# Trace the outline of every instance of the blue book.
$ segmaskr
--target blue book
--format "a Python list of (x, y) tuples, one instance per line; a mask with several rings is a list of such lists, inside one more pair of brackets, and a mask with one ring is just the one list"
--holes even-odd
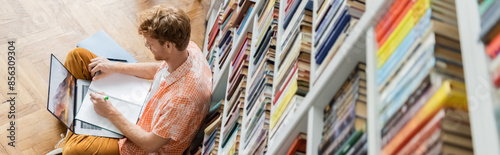
[(313, 1), (312, 0), (308, 0), (308, 1), (305, 7), (305, 10), (313, 11)]
[(214, 140), (215, 139), (218, 128), (217, 126), (216, 129), (210, 134), (208, 140), (207, 138), (207, 142), (206, 140), (203, 145), (206, 146), (212, 142), (212, 140)]
[[(401, 79), (397, 81), (393, 81), (395, 85), (394, 89), (390, 90), (386, 90), (388, 94), (383, 93), (381, 98), (384, 109), (381, 115), (381, 123), (383, 124), (396, 113), (397, 109), (399, 109), (412, 92), (425, 77), (433, 67), (435, 63), (435, 58), (433, 57), (434, 47), (435, 42), (433, 34), (432, 36), (427, 37), (421, 47), (417, 51), (413, 57), (413, 59), (408, 61), (408, 64), (405, 64), (405, 67), (398, 73), (402, 75)], [(417, 85), (414, 81), (418, 81)]]
[(222, 30), (224, 30), (225, 27), (232, 16), (234, 11), (232, 11), (230, 15), (226, 18), (226, 21), (222, 24), (221, 29)]
[(410, 32), (405, 38), (403, 41), (397, 48), (387, 61), (378, 71), (377, 77), (376, 82), (377, 80), (377, 86), (379, 86), (384, 82), (387, 77), (397, 66), (397, 65), (403, 58), (408, 52), (412, 52), (413, 51), (408, 51), (412, 44), (419, 38), (421, 38), (425, 30), (429, 27), (430, 23), (431, 11), (432, 10), (428, 9), (425, 15), (421, 18), (419, 22)]
[(78, 47), (84, 48), (88, 50), (98, 56), (103, 57), (110, 59), (126, 60), (127, 63), (135, 63), (138, 61), (135, 59), (116, 42), (105, 32), (101, 30), (84, 40), (78, 43), (77, 46)]
[(253, 7), (250, 7), (247, 14), (245, 16), (242, 23), (238, 29), (237, 33), (238, 35), (239, 36), (241, 32), (241, 31), (244, 27), (253, 9)]
[[(408, 97), (412, 94), (413, 90), (415, 90), (425, 78), (429, 73), (435, 63), (435, 58), (431, 56), (428, 60), (422, 59), (418, 60), (422, 62), (418, 62), (415, 66), (414, 65), (409, 74), (411, 75), (406, 75), (398, 85), (397, 88), (390, 92), (391, 100), (387, 106), (386, 110), (381, 113), (381, 119), (380, 123), (383, 125), (390, 119), (405, 102)], [(434, 51), (434, 46), (431, 46), (430, 49), (425, 49), (431, 53)], [(427, 53), (423, 55), (428, 55)]]
[(343, 13), (338, 10), (340, 10), (341, 2), (345, 4), (344, 0), (337, 0), (328, 8), (327, 13), (323, 18), (319, 26), (316, 31), (317, 31), (315, 38), (316, 41), (314, 46), (317, 46), (318, 42), (319, 44), (319, 39), (322, 37), (325, 32), (324, 31), (326, 30), (327, 26), (335, 23), (331, 23), (337, 13)]
[(337, 22), (332, 32), (328, 37), (324, 44), (319, 48), (318, 52), (315, 56), (316, 60), (316, 62), (319, 66), (321, 64), (331, 48), (336, 41), (337, 39), (344, 29), (349, 22), (351, 18), (352, 17), (348, 14), (347, 13), (347, 9), (344, 9), (343, 13), (339, 21), (340, 22)]
[(292, 4), (290, 8), (291, 10), (288, 11), (288, 13), (285, 13), (285, 17), (283, 27), (283, 29), (286, 29), (288, 26), (290, 22), (293, 17), (293, 15), (297, 10), (298, 7), (302, 0), (294, 0), (294, 2)]
[(219, 101), (217, 104), (210, 108), (209, 113), (213, 113), (217, 111), (221, 106), (222, 105), (222, 101)]

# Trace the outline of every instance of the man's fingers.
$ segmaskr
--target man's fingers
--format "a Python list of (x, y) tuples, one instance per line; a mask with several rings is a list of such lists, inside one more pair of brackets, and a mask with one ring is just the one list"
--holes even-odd
[(92, 76), (95, 76), (95, 72), (99, 71), (100, 69), (101, 71), (101, 66), (102, 65), (98, 64), (90, 70)]
[(103, 57), (98, 57), (90, 60), (92, 61), (90, 62), (94, 62), (99, 60), (103, 60), (105, 58)]
[(93, 77), (92, 80), (93, 81), (95, 81), (107, 76), (107, 74), (103, 73), (102, 73), (98, 75)]
[[(97, 62), (91, 62), (88, 66), (88, 71), (90, 72), (92, 69), (93, 68), (97, 65)], [(94, 60), (94, 59), (93, 58), (93, 60)]]

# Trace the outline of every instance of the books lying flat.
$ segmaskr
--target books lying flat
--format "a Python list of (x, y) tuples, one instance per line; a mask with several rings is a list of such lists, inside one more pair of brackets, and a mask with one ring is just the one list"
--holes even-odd
[(413, 118), (395, 137), (383, 150), (383, 154), (393, 154), (400, 150), (418, 131), (422, 129), (425, 124), (429, 122), (433, 116), (437, 114), (440, 110), (447, 107), (461, 109), (465, 111), (468, 109), (466, 96), (465, 91), (465, 85), (459, 82), (448, 80), (443, 83), (441, 87), (426, 104)]
[[(318, 148), (318, 154), (335, 154), (333, 153), (345, 154), (358, 140), (363, 134), (363, 133), (366, 128), (366, 119), (367, 113), (366, 104), (367, 100), (366, 95), (366, 75), (365, 71), (366, 65), (363, 63), (359, 63), (350, 74), (348, 78), (337, 92), (329, 104), (325, 107), (324, 114), (324, 119), (323, 136)], [(358, 143), (364, 143), (363, 141)]]

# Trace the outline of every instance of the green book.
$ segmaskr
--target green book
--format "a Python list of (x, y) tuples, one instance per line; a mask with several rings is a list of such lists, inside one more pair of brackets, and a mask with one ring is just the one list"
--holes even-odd
[(492, 5), (495, 0), (483, 0), (483, 1), (479, 6), (479, 10), (481, 17), (487, 9)]
[(345, 155), (357, 141), (363, 134), (363, 131), (359, 130), (356, 130), (340, 148), (335, 154), (336, 155)]

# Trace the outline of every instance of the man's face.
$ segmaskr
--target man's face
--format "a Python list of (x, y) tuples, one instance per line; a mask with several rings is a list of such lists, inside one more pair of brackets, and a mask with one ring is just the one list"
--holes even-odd
[(145, 39), (145, 46), (150, 49), (152, 53), (154, 56), (155, 60), (167, 60), (168, 58), (168, 54), (170, 49), (165, 47), (168, 42), (167, 42), (162, 46), (157, 39), (154, 39), (152, 38), (148, 35), (144, 35)]

